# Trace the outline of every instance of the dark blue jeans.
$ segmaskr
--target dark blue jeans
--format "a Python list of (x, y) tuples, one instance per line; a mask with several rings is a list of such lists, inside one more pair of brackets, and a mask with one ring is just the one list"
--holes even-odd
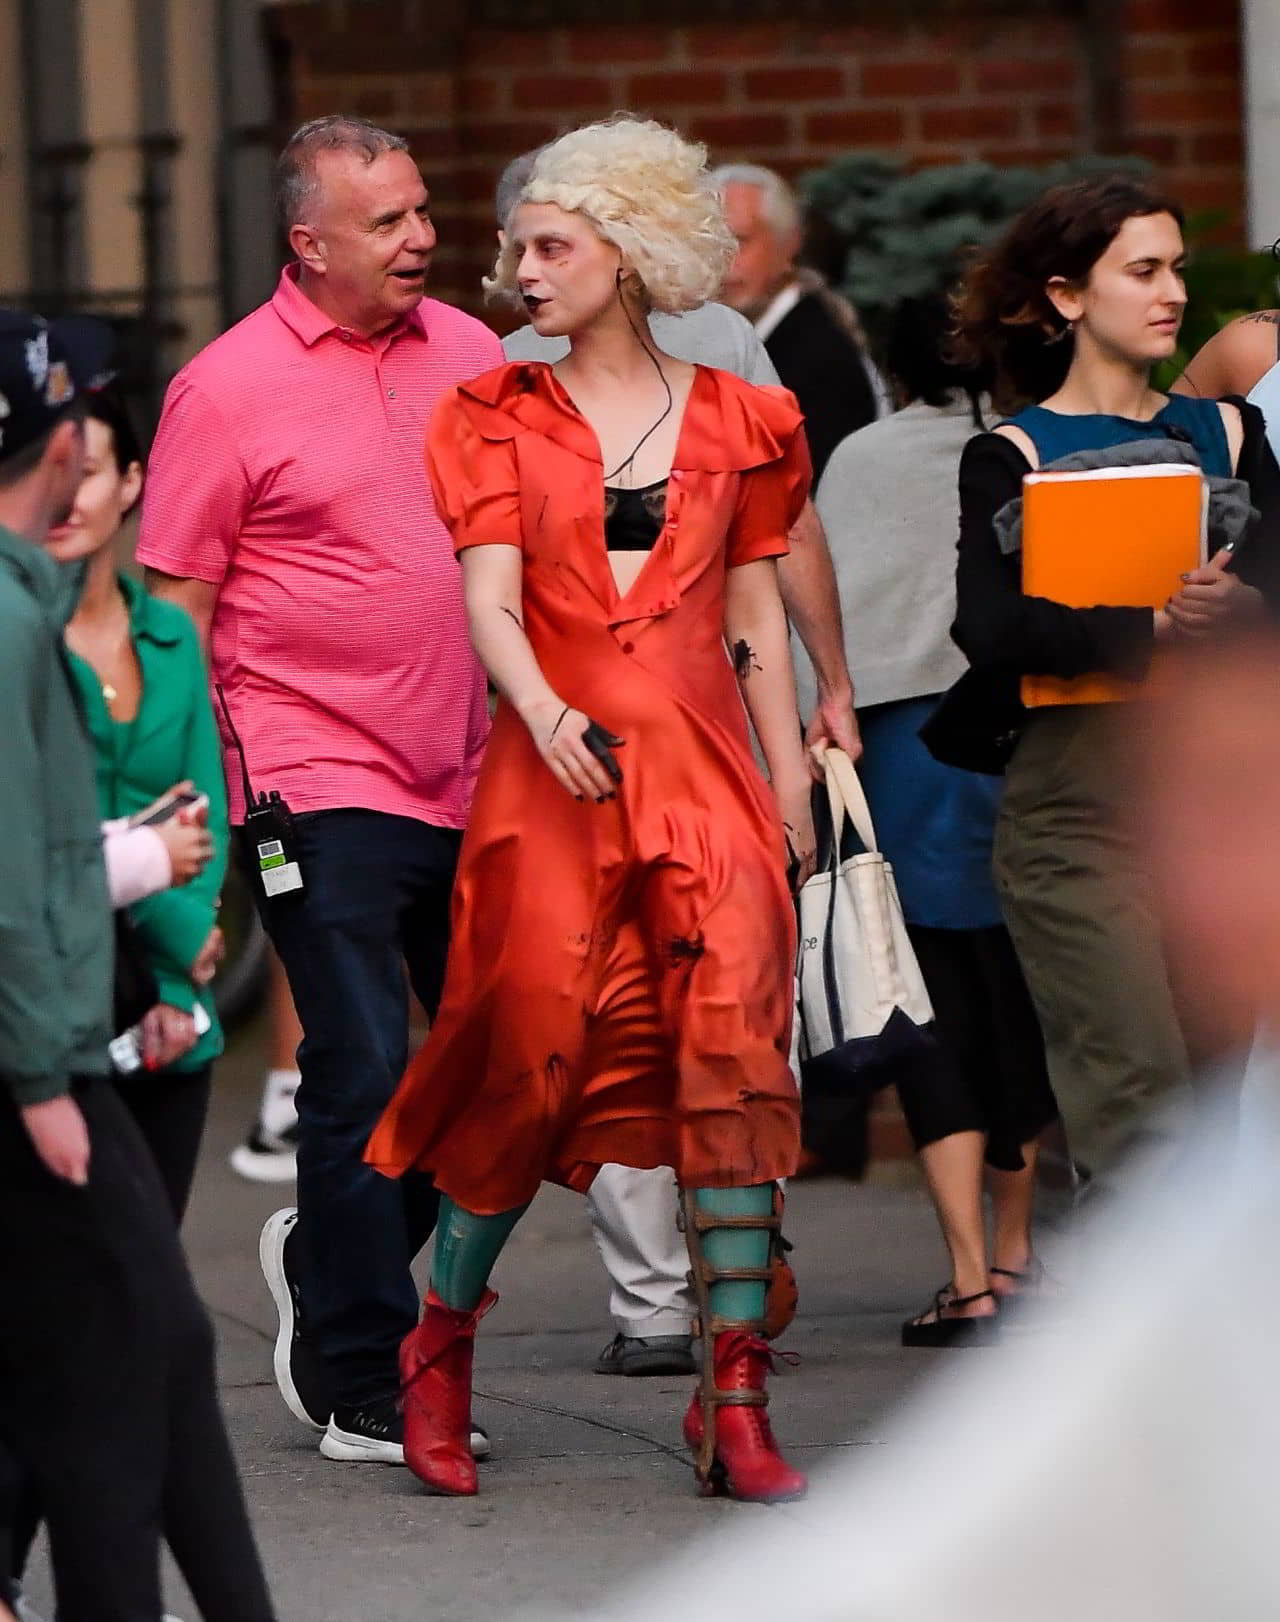
[(336, 1403), (356, 1405), (396, 1390), (398, 1343), (417, 1323), (418, 1305), (409, 1265), (434, 1228), (439, 1199), (428, 1177), (413, 1173), (392, 1182), (362, 1161), (367, 1141), (407, 1064), (408, 1002), (405, 973), (430, 1016), (438, 1007), (448, 946), (449, 904), (461, 834), (412, 819), (355, 808), (300, 815), (295, 824), (304, 891), (258, 902), (268, 931), (285, 968), (304, 1035), (299, 1051), (298, 1225), (294, 1233), (306, 1330), (334, 1374)]

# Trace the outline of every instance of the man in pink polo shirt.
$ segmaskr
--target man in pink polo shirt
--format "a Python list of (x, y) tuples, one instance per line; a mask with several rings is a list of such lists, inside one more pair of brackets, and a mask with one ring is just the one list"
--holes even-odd
[[(267, 867), (271, 896), (259, 879), (259, 831), (244, 838), (265, 924), (286, 970), (302, 1024), (298, 1208), (276, 1213), (264, 1228), (259, 1254), (281, 1318), (274, 1367), (284, 1400), (299, 1419), (325, 1431), (320, 1450), (330, 1458), (403, 1462), (395, 1354), (418, 1309), (408, 1265), (435, 1223), (435, 1193), (422, 1177), (388, 1182), (362, 1163), (364, 1145), (407, 1061), (407, 1003), (402, 962), (423, 1005), (435, 1010), (446, 956), (450, 884), (488, 726), (485, 679), (470, 647), (457, 565), (424, 476), (426, 421), (443, 390), (503, 362), (499, 342), (480, 322), (423, 295), (435, 237), (424, 183), (402, 140), (360, 120), (328, 117), (302, 126), (283, 150), (278, 173), (281, 216), (295, 257), (272, 299), (200, 353), (172, 382), (154, 445), (138, 555), (156, 592), (184, 605), (208, 639), (213, 676), (242, 747), (254, 795), (277, 792), (290, 809), (301, 888), (287, 888), (293, 867)], [(242, 761), (223, 722), (233, 821), (245, 818)]]

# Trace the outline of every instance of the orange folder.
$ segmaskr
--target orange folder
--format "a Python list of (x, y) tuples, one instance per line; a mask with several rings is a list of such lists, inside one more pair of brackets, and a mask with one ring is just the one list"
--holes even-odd
[[(1208, 484), (1201, 470), (1181, 463), (1068, 472), (1032, 472), (1023, 482), (1022, 591), (1027, 595), (1042, 597), (1070, 607), (1117, 606), (1161, 608), (1180, 587), (1182, 575), (1206, 561)], [(1146, 684), (1099, 672), (1068, 680), (1041, 675), (1022, 677), (1022, 700), (1029, 707), (1116, 702), (1135, 698)]]

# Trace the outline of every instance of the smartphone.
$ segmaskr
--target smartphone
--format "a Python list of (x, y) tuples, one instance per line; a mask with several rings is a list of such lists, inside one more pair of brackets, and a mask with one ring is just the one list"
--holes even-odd
[(166, 797), (152, 812), (133, 821), (132, 826), (150, 826), (166, 822), (183, 810), (195, 807), (206, 807), (208, 803), (207, 795), (193, 790), (184, 790)]

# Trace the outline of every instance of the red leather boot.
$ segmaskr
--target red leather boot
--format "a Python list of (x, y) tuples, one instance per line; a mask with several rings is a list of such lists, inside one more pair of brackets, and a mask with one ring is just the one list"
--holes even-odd
[(477, 1493), (477, 1472), (470, 1448), (472, 1367), (476, 1325), (498, 1300), (496, 1293), (487, 1289), (478, 1306), (469, 1313), (449, 1308), (429, 1290), (421, 1323), (402, 1342), (399, 1355), (403, 1409), (405, 1463), (433, 1493), (467, 1497)]
[[(723, 1493), (743, 1501), (774, 1502), (798, 1499), (807, 1493), (806, 1475), (789, 1467), (780, 1453), (767, 1416), (766, 1375), (773, 1370), (773, 1356), (763, 1337), (740, 1330), (728, 1330), (715, 1335), (713, 1361), (715, 1387), (718, 1391), (751, 1394), (751, 1401), (716, 1404), (715, 1449), (709, 1469), (699, 1476), (704, 1496)], [(683, 1430), (686, 1443), (696, 1454), (703, 1446), (705, 1431), (702, 1392), (697, 1390), (684, 1419)]]

